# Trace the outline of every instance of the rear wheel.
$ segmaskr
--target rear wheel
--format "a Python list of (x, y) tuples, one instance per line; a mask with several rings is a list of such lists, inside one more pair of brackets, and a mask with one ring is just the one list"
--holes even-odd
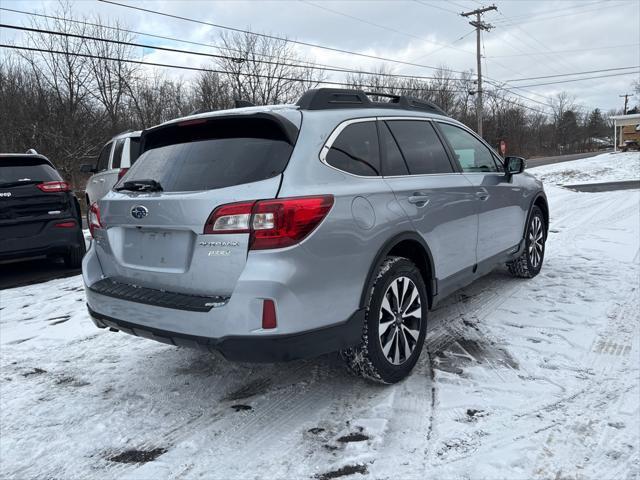
[(535, 276), (540, 272), (544, 258), (546, 237), (546, 223), (544, 215), (542, 211), (538, 206), (534, 206), (530, 216), (525, 239), (525, 249), (519, 257), (512, 261), (507, 263), (510, 273), (516, 277), (525, 278), (531, 278)]
[(68, 253), (64, 257), (64, 262), (66, 267), (72, 269), (79, 269), (82, 263), (82, 259), (84, 255), (86, 250), (83, 243), (82, 245), (71, 247)]
[(426, 331), (428, 303), (426, 287), (418, 268), (408, 259), (400, 257), (388, 257), (379, 268), (376, 280), (371, 289), (361, 344), (342, 352), (348, 367), (355, 374), (377, 382), (390, 384), (400, 381), (410, 373), (419, 358), (424, 342)]

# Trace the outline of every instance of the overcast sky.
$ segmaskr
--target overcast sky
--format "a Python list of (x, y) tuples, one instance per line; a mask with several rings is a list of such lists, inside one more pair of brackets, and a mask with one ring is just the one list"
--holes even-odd
[[(308, 0), (201, 1), (153, 0), (139, 1), (115, 0), (152, 10), (289, 38), (305, 42), (436, 67), (443, 65), (455, 70), (476, 69), (476, 40), (474, 30), (459, 13), (491, 4), (473, 0), (376, 0)], [(515, 79), (640, 65), (640, 0), (495, 0), (499, 11), (486, 13), (484, 20), (494, 25), (494, 29), (484, 35), (484, 53), (483, 74), (494, 81), (509, 81), (510, 87), (577, 78), (565, 77), (519, 81)], [(206, 43), (217, 43), (221, 29), (90, 0), (78, 0), (72, 5), (79, 15), (101, 15), (105, 21), (118, 21), (133, 30)], [(633, 92), (632, 82), (640, 77), (636, 74), (552, 85), (530, 86), (518, 93), (542, 102), (561, 91), (568, 91), (586, 108), (598, 107), (604, 110), (622, 107), (623, 99), (618, 95)], [(375, 69), (385, 62), (314, 48), (295, 46), (300, 54), (319, 63), (350, 68)], [(148, 61), (198, 66), (204, 65), (202, 57), (148, 50), (138, 52)], [(49, 13), (56, 10), (58, 2), (1, 0), (0, 7)], [(386, 63), (387, 68), (394, 73), (428, 76), (434, 71), (428, 68)], [(28, 16), (0, 11), (3, 23), (26, 25)], [(207, 52), (207, 48), (153, 39), (154, 44)], [(2, 28), (0, 39), (20, 44), (20, 34)], [(168, 75), (188, 77), (192, 74), (185, 71), (164, 69)], [(633, 69), (583, 75), (590, 76), (629, 72)], [(152, 39), (141, 37), (138, 41), (151, 44)], [(333, 80), (343, 79), (335, 74), (328, 77)]]

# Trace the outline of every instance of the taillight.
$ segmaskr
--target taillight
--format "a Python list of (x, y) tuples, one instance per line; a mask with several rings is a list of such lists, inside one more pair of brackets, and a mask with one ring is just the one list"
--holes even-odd
[(57, 192), (67, 192), (71, 190), (70, 184), (66, 182), (62, 181), (53, 181), (41, 183), (36, 185), (40, 190), (46, 193)]
[(307, 197), (267, 200), (257, 202), (253, 209), (251, 249), (255, 250), (286, 247), (296, 244), (304, 238), (322, 221), (333, 205), (333, 196), (319, 196), (317, 197)]
[(98, 204), (94, 202), (90, 207), (88, 215), (88, 224), (91, 236), (95, 239), (95, 229), (102, 229), (103, 227), (101, 220)]
[(65, 222), (60, 222), (55, 224), (54, 226), (58, 228), (73, 228), (77, 225), (75, 221), (69, 221)]
[(120, 168), (119, 173), (118, 171), (118, 175), (117, 177), (119, 181), (125, 174), (126, 174), (129, 169), (130, 168)]
[(215, 209), (206, 222), (204, 232), (206, 234), (229, 233), (250, 233), (250, 224), (252, 209), (256, 202), (242, 202), (223, 205)]
[(299, 242), (315, 229), (324, 218), (332, 207), (334, 199), (331, 195), (308, 197), (299, 197), (236, 203), (220, 206), (214, 210), (205, 224), (204, 234), (250, 233), (249, 248), (253, 250), (267, 249), (288, 247)]

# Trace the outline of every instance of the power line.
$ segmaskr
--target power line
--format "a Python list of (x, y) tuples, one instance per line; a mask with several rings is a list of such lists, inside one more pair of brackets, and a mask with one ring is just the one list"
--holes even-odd
[[(510, 47), (522, 53), (525, 52), (517, 45), (520, 43), (524, 43), (524, 38), (521, 37), (517, 38), (514, 36), (507, 30), (507, 34), (514, 38), (514, 42), (506, 44), (510, 46)], [(518, 26), (513, 23), (509, 20), (506, 20), (507, 25), (508, 25), (515, 29), (519, 30), (523, 34), (531, 38), (540, 45), (542, 43), (540, 42)], [(561, 73), (558, 69), (551, 65), (550, 60), (565, 68), (565, 63), (557, 59), (544, 59), (548, 61), (546, 63), (550, 68), (554, 72)], [(507, 19), (501, 11), (498, 12), (503, 18)], [(550, 50), (550, 47), (546, 46), (542, 44), (545, 49)], [(531, 45), (530, 40), (527, 44)]]
[[(129, 59), (124, 59), (99, 55), (94, 55), (86, 53), (79, 53), (14, 45), (4, 44), (0, 44), (0, 48), (4, 48), (38, 52), (56, 54), (77, 57), (88, 58), (151, 66), (216, 73), (220, 74), (239, 75), (257, 78), (265, 78), (298, 82), (332, 85), (343, 86), (352, 84), (349, 82), (341, 82), (288, 77), (267, 75), (263, 74), (234, 72), (225, 70), (170, 64)], [(431, 88), (403, 88), (398, 89), (405, 91), (432, 92), (440, 90)], [(376, 89), (381, 87), (379, 85), (361, 84), (356, 83), (352, 86)], [(466, 92), (462, 90), (452, 90), (452, 92), (459, 93)]]
[(556, 8), (552, 10), (544, 11), (532, 14), (524, 14), (516, 15), (497, 20), (496, 23), (511, 21), (521, 22), (540, 17), (544, 17), (550, 15), (555, 15), (561, 12), (568, 12), (565, 14), (569, 15), (578, 13), (585, 8), (590, 8), (598, 4), (606, 3), (607, 0), (599, 0), (591, 3), (585, 3), (581, 5), (574, 5), (570, 7)]
[[(209, 43), (205, 43), (186, 40), (173, 37), (154, 34), (118, 27), (77, 20), (38, 13), (0, 7), (0, 11), (5, 11), (49, 19), (68, 22), (85, 26), (91, 26), (153, 38), (172, 41), (186, 44), (211, 48), (221, 51), (226, 51), (244, 54), (244, 51), (226, 46), (225, 47)], [(349, 73), (368, 73), (360, 70), (356, 70), (345, 67), (312, 62), (301, 60), (297, 60), (305, 67), (324, 67), (342, 70)], [(255, 53), (256, 56), (270, 59), (277, 58), (273, 55), (269, 55), (261, 53)], [(393, 75), (384, 73), (372, 72), (376, 75), (388, 76)], [(419, 76), (415, 77), (428, 79), (430, 77)], [(151, 48), (159, 49), (155, 45)]]
[(516, 79), (506, 80), (504, 82), (516, 82), (526, 80), (532, 80), (552, 78), (577, 75), (607, 72), (611, 71), (628, 70), (640, 68), (640, 64), (636, 66), (632, 66), (612, 68), (595, 70), (578, 72), (561, 74), (551, 75), (532, 77), (525, 77)]
[(491, 59), (500, 58), (508, 58), (526, 56), (533, 56), (554, 54), (567, 53), (583, 52), (585, 51), (589, 52), (595, 50), (614, 49), (628, 47), (635, 47), (640, 46), (640, 43), (632, 43), (630, 44), (623, 44), (607, 46), (586, 48), (575, 49), (559, 50), (553, 50), (533, 52), (517, 54), (505, 55), (500, 55), (488, 56), (487, 58)]
[(325, 11), (351, 19), (372, 26), (411, 38), (417, 39), (422, 41), (441, 46), (443, 48), (449, 48), (463, 52), (473, 54), (473, 52), (434, 41), (406, 32), (390, 27), (383, 25), (349, 14), (321, 5), (320, 5), (308, 0), (299, 0), (303, 3)]
[(413, 0), (417, 3), (426, 7), (431, 8), (440, 9), (438, 10), (445, 11), (457, 15), (460, 13), (459, 12), (449, 9), (436, 5), (431, 4), (424, 1), (418, 0)]
[[(568, 17), (568, 16), (573, 17), (579, 15), (599, 11), (604, 7), (600, 7), (592, 9), (577, 11), (568, 12), (560, 15), (542, 16), (523, 17), (517, 20), (520, 24), (530, 23), (542, 21), (552, 20), (554, 19)], [(616, 4), (616, 6), (624, 5), (624, 2)]]
[[(215, 58), (229, 60), (239, 64), (246, 62), (245, 58), (227, 56), (166, 47), (124, 41), (63, 32), (4, 24), (0, 24), (0, 28), (6, 28), (24, 31), (41, 33), (82, 39), (87, 40), (118, 44), (136, 47), (166, 51), (176, 53), (181, 53)], [(257, 60), (253, 62), (260, 63), (309, 69), (314, 70), (371, 75), (376, 75), (395, 78), (403, 78), (423, 80), (431, 80), (436, 79), (435, 77), (382, 73), (367, 71), (305, 65), (277, 61)]]
[[(257, 36), (286, 42), (314, 48), (318, 48), (330, 51), (393, 63), (411, 66), (438, 70), (439, 67), (413, 63), (379, 56), (350, 51), (334, 47), (330, 47), (318, 44), (285, 38), (273, 35), (258, 33), (251, 31), (227, 26), (167, 13), (151, 10), (136, 6), (119, 3), (111, 0), (98, 0), (98, 1), (122, 7), (144, 12), (167, 17), (218, 28)], [(454, 73), (463, 73), (462, 71), (448, 70)]]
[(558, 81), (541, 83), (525, 85), (521, 86), (514, 86), (510, 88), (517, 89), (548, 85), (567, 83), (594, 79), (615, 77), (628, 75), (639, 74), (640, 76), (640, 69), (639, 71), (604, 75), (598, 76), (586, 77), (574, 79)]
[[(446, 48), (447, 48), (447, 46), (443, 46), (439, 48), (427, 53), (428, 54), (423, 55), (412, 60), (410, 60), (414, 62), (420, 60), (436, 53)], [(460, 41), (472, 34), (475, 33), (475, 30), (472, 30), (467, 33), (461, 36), (455, 40), (451, 42), (451, 45)]]

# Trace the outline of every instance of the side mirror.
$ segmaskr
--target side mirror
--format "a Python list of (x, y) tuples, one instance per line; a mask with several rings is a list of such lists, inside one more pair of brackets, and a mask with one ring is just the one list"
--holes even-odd
[(96, 169), (94, 165), (90, 164), (82, 164), (80, 167), (80, 172), (85, 173), (95, 173), (96, 171)]
[(526, 163), (525, 159), (521, 157), (507, 156), (504, 161), (505, 171), (506, 175), (510, 175), (522, 173), (525, 169)]

